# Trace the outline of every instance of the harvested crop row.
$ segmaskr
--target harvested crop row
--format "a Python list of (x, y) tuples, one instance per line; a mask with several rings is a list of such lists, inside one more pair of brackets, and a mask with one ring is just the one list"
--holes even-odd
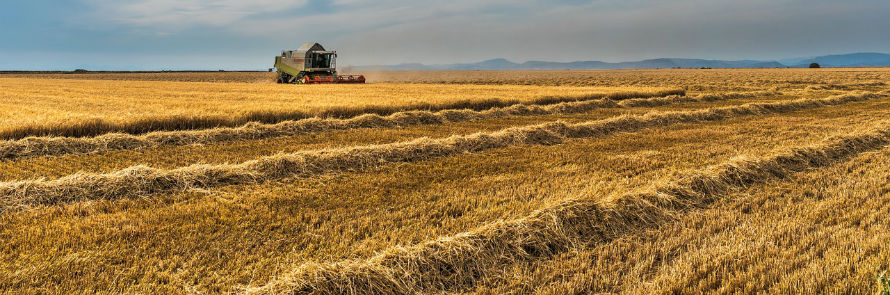
[[(142, 134), (155, 131), (190, 130), (222, 127), (236, 127), (250, 122), (273, 123), (317, 117), (348, 118), (369, 114), (387, 115), (408, 110), (425, 110), (466, 109), (481, 110), (497, 107), (504, 107), (523, 103), (539, 105), (555, 104), (563, 102), (601, 99), (605, 98), (619, 100), (635, 98), (686, 94), (683, 90), (674, 89), (655, 91), (625, 91), (607, 94), (597, 93), (569, 94), (561, 96), (543, 96), (537, 97), (505, 99), (500, 98), (450, 99), (435, 102), (407, 103), (373, 105), (337, 105), (321, 107), (314, 109), (292, 109), (288, 108), (274, 109), (265, 108), (237, 113), (232, 112), (219, 114), (198, 112), (145, 116), (138, 116), (123, 121), (115, 120), (105, 117), (88, 117), (74, 121), (54, 123), (50, 122), (37, 122), (0, 129), (0, 139), (19, 139), (31, 136), (57, 136), (80, 137), (96, 136), (112, 132), (131, 134)], [(150, 100), (145, 103), (158, 103)]]
[(417, 161), (463, 153), (474, 152), (511, 146), (542, 144), (557, 144), (568, 138), (580, 138), (607, 135), (612, 133), (688, 122), (711, 121), (748, 115), (779, 113), (886, 97), (872, 93), (858, 93), (819, 99), (800, 99), (791, 101), (770, 103), (750, 103), (745, 105), (689, 111), (667, 112), (654, 112), (642, 115), (625, 115), (609, 119), (570, 124), (560, 122), (509, 128), (496, 132), (457, 136), (439, 139), (421, 138), (407, 142), (280, 154), (238, 164), (208, 165), (195, 165), (169, 170), (137, 166), (106, 174), (80, 173), (53, 180), (31, 180), (0, 183), (0, 210), (33, 205), (48, 205), (64, 202), (93, 199), (112, 199), (235, 184), (262, 182), (296, 176), (305, 177), (325, 173), (357, 170), (389, 163)]
[(699, 95), (694, 97), (678, 96), (627, 99), (617, 102), (611, 99), (602, 99), (572, 102), (566, 102), (550, 105), (527, 105), (523, 104), (478, 111), (467, 109), (456, 110), (428, 111), (405, 111), (386, 116), (368, 114), (349, 119), (324, 119), (316, 118), (282, 122), (274, 124), (250, 123), (240, 127), (224, 127), (200, 130), (155, 132), (142, 135), (134, 135), (117, 133), (88, 138), (70, 137), (33, 137), (17, 140), (0, 142), (0, 159), (12, 159), (24, 157), (88, 153), (112, 150), (127, 150), (165, 145), (174, 146), (194, 144), (209, 144), (239, 140), (247, 140), (360, 128), (382, 128), (401, 127), (424, 124), (439, 124), (506, 117), (511, 116), (580, 113), (600, 108), (641, 107), (651, 107), (688, 102), (704, 102), (772, 95), (778, 95), (774, 92), (749, 92), (706, 95)]
[(350, 260), (331, 264), (307, 263), (260, 288), (248, 290), (248, 294), (397, 294), (438, 293), (444, 291), (464, 291), (479, 281), (503, 271), (504, 266), (521, 261), (541, 260), (566, 251), (605, 242), (642, 229), (655, 228), (675, 220), (685, 211), (706, 207), (732, 190), (746, 187), (772, 179), (780, 179), (809, 168), (829, 165), (860, 153), (881, 148), (890, 143), (890, 128), (885, 124), (879, 129), (830, 140), (818, 146), (791, 149), (758, 159), (738, 158), (717, 166), (681, 176), (674, 181), (643, 190), (608, 198), (580, 198), (538, 211), (527, 217), (512, 221), (492, 224), (473, 231), (405, 248), (396, 248), (366, 260)]
[(883, 82), (870, 82), (868, 83), (859, 83), (837, 84), (820, 84), (808, 86), (804, 89), (808, 91), (817, 90), (848, 90), (853, 88), (870, 87), (880, 87), (887, 86), (887, 83)]
[[(885, 245), (890, 238), (886, 216), (890, 215), (890, 165), (890, 147), (849, 157), (841, 162), (817, 169), (808, 169), (782, 179), (769, 180), (746, 189), (733, 190), (705, 209), (686, 212), (655, 230), (642, 230), (595, 246), (561, 254), (546, 260), (522, 262), (473, 287), (467, 294), (680, 294), (876, 294), (876, 274), (889, 269), (890, 249)], [(852, 131), (844, 135), (857, 134), (861, 131)]]

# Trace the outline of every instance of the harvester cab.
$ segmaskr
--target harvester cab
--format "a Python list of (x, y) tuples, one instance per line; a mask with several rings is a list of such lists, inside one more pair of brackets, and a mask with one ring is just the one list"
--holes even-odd
[(280, 56), (275, 57), (275, 67), (278, 74), (277, 82), (282, 83), (305, 84), (330, 83), (365, 83), (365, 78), (361, 75), (337, 75), (336, 68), (336, 59), (337, 55), (336, 51), (326, 51), (319, 43), (309, 42), (304, 44), (296, 50), (283, 51)]

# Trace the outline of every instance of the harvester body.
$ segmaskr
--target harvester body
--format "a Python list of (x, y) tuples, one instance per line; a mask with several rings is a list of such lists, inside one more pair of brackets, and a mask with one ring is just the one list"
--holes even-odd
[(365, 83), (365, 78), (361, 75), (337, 75), (336, 68), (336, 59), (337, 55), (336, 51), (326, 51), (320, 44), (313, 42), (304, 43), (298, 50), (283, 51), (281, 55), (275, 58), (275, 67), (278, 73), (277, 83), (315, 84), (313, 83)]

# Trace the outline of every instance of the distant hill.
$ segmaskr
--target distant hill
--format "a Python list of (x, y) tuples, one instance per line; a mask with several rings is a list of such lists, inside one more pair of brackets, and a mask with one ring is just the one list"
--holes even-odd
[(849, 54), (828, 55), (815, 57), (802, 58), (782, 60), (783, 63), (796, 67), (805, 67), (812, 63), (818, 63), (824, 67), (847, 67), (870, 66), (890, 66), (890, 54), (878, 53), (853, 53)]
[(782, 60), (786, 62), (757, 60), (738, 60), (734, 61), (678, 58), (663, 58), (624, 62), (581, 61), (567, 62), (531, 61), (517, 63), (501, 58), (492, 59), (474, 63), (466, 63), (427, 65), (418, 63), (410, 63), (395, 65), (354, 66), (351, 70), (360, 71), (400, 71), (413, 70), (417, 71), (430, 70), (549, 70), (572, 69), (642, 69), (665, 68), (763, 68), (790, 67), (807, 67), (811, 62), (816, 62), (825, 67), (890, 66), (890, 55), (881, 53), (851, 53), (853, 54), (830, 55)]

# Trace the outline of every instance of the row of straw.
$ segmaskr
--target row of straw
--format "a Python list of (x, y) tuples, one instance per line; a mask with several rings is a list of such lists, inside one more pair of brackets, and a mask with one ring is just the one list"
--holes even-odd
[(773, 179), (780, 179), (809, 168), (828, 165), (864, 152), (885, 147), (890, 141), (890, 128), (885, 126), (865, 132), (828, 140), (820, 145), (785, 150), (763, 158), (738, 157), (723, 164), (680, 176), (673, 181), (635, 192), (604, 198), (593, 196), (585, 196), (540, 210), (524, 218), (491, 224), (472, 231), (427, 242), (413, 246), (390, 249), (366, 260), (349, 260), (332, 263), (306, 263), (260, 287), (248, 290), (248, 294), (419, 294), (468, 291), (482, 279), (494, 277), (514, 263), (543, 260), (572, 250), (604, 243), (624, 235), (644, 229), (652, 229), (676, 220), (683, 212), (707, 207), (733, 190), (747, 187)]
[(354, 171), (396, 162), (411, 162), (465, 153), (470, 153), (511, 146), (556, 144), (570, 138), (602, 136), (618, 132), (636, 131), (645, 128), (690, 122), (711, 121), (741, 116), (780, 113), (878, 98), (887, 96), (870, 93), (855, 93), (820, 99), (805, 99), (768, 103), (750, 103), (742, 105), (686, 111), (662, 112), (652, 112), (641, 115), (624, 115), (606, 119), (572, 124), (557, 122), (509, 128), (494, 132), (486, 132), (435, 139), (425, 137), (405, 142), (386, 144), (306, 151), (273, 155), (237, 164), (198, 164), (169, 170), (140, 166), (135, 166), (107, 174), (87, 173), (78, 173), (53, 180), (31, 180), (0, 182), (0, 210), (35, 205), (48, 205), (72, 201), (146, 196), (155, 194), (239, 184), (263, 182), (290, 177), (307, 177), (324, 173)]

